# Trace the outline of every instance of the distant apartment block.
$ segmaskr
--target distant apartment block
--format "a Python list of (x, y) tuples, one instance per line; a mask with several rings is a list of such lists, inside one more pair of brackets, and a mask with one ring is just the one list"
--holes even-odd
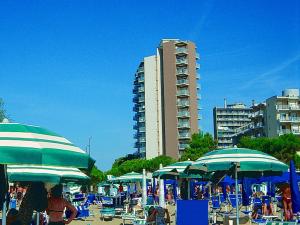
[(282, 92), (282, 96), (274, 96), (266, 100), (265, 131), (267, 137), (274, 137), (285, 134), (292, 133), (296, 135), (300, 135), (300, 104), (299, 89), (287, 89)]
[(227, 105), (226, 100), (224, 102), (224, 107), (216, 107), (213, 109), (214, 131), (214, 136), (217, 141), (219, 148), (224, 148), (233, 147), (234, 143), (233, 136), (238, 132), (238, 128), (245, 126), (250, 123), (251, 119), (250, 118), (251, 109), (246, 107), (246, 105), (242, 103), (238, 103)]
[(156, 55), (145, 57), (140, 63), (135, 75), (133, 91), (134, 95), (133, 99), (134, 105), (133, 109), (135, 113), (133, 118), (135, 122), (134, 127), (135, 133), (134, 138), (136, 139), (135, 146), (139, 155), (148, 159), (161, 155), (165, 155), (170, 156), (176, 159), (181, 155), (187, 146), (192, 134), (198, 132), (198, 104), (199, 96), (198, 92), (201, 87), (196, 83), (200, 76), (197, 71), (201, 67), (197, 62), (199, 56), (196, 52), (196, 48), (194, 43), (189, 41), (183, 41), (176, 39), (163, 39), (156, 51)]
[(253, 138), (260, 137), (276, 137), (282, 135), (291, 133), (296, 135), (300, 135), (300, 104), (299, 89), (287, 89), (283, 91), (281, 96), (274, 96), (267, 99), (265, 103), (253, 104), (251, 107), (251, 112), (250, 116), (251, 122), (243, 127), (238, 128), (233, 136), (233, 141), (235, 145), (238, 141), (242, 136), (248, 136)]

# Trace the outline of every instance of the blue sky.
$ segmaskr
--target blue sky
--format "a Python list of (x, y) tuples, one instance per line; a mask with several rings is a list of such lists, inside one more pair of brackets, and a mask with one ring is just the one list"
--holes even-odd
[(280, 93), (282, 89), (290, 87), (300, 88), (299, 64), (300, 60), (300, 2), (296, 0), (278, 1), (257, 0), (249, 1), (235, 1), (231, 0), (217, 1), (180, 0), (150, 1), (132, 0), (126, 1), (76, 0), (72, 1), (58, 0), (42, 0), (38, 1), (26, 0), (9, 1), (1, 0), (0, 5), (0, 96), (5, 100), (7, 112), (14, 121), (42, 126), (65, 136), (79, 146), (85, 148), (91, 135), (91, 150), (99, 168), (107, 170), (116, 158), (133, 152), (132, 85), (134, 74), (140, 60), (145, 56), (152, 55), (162, 38), (176, 38), (195, 41), (200, 54), (202, 98), (201, 103), (203, 120), (199, 123), (204, 131), (212, 132), (212, 107), (223, 104), (224, 96), (231, 102), (243, 102), (250, 105), (252, 99), (259, 101)]

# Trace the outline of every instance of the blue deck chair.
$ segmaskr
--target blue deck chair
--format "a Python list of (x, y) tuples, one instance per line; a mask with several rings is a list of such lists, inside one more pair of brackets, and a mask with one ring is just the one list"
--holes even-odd
[(90, 216), (90, 214), (89, 209), (84, 206), (78, 206), (76, 207), (78, 212), (76, 219), (77, 218), (83, 218), (85, 219)]
[(102, 195), (101, 200), (103, 207), (112, 207), (113, 205), (113, 199), (111, 197), (103, 196)]

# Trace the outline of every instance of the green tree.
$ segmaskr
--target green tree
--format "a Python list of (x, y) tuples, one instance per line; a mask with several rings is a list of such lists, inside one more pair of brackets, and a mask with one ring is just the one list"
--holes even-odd
[(88, 175), (91, 179), (90, 181), (90, 185), (95, 186), (93, 187), (97, 186), (98, 183), (102, 182), (105, 178), (105, 177), (104, 173), (100, 170), (94, 165), (91, 171)]
[(217, 148), (216, 143), (213, 138), (211, 134), (207, 133), (203, 134), (204, 133), (200, 133), (196, 134), (193, 134), (191, 140), (189, 144), (189, 147), (186, 148), (183, 154), (180, 159), (180, 161), (191, 160), (193, 161), (196, 160), (202, 156), (206, 153), (212, 150)]
[[(159, 156), (149, 160), (143, 159), (133, 159), (124, 161), (122, 160), (122, 159), (115, 162), (110, 170), (105, 173), (107, 175), (120, 176), (127, 173), (134, 171), (135, 172), (141, 173), (143, 169), (147, 169), (145, 170), (149, 172), (153, 172), (158, 169), (161, 163), (164, 166), (168, 165), (172, 163), (177, 162), (175, 160), (170, 157), (166, 156)], [(123, 161), (121, 164), (119, 161)]]
[(2, 122), (4, 118), (8, 118), (7, 117), (6, 111), (4, 107), (4, 102), (2, 98), (0, 98), (0, 122)]
[(240, 147), (259, 150), (271, 155), (283, 162), (287, 163), (288, 164), (290, 160), (294, 160), (296, 164), (297, 168), (300, 168), (300, 158), (297, 154), (297, 152), (300, 152), (300, 139), (298, 136), (291, 134), (287, 134), (274, 138), (267, 138), (265, 137), (261, 138), (257, 138), (243, 137), (239, 140), (238, 147)]

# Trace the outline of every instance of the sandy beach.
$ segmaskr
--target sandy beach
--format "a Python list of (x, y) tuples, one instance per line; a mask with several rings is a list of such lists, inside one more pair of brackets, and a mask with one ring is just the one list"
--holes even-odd
[[(122, 221), (121, 217), (115, 217), (111, 220), (106, 220), (102, 221), (100, 218), (100, 210), (97, 205), (92, 205), (91, 204), (90, 209), (92, 213), (94, 215), (89, 217), (85, 220), (75, 220), (71, 222), (71, 225), (113, 225), (122, 225)], [(171, 218), (171, 224), (175, 224), (175, 206), (167, 206), (168, 211), (169, 210)], [(130, 221), (126, 221), (126, 225), (132, 224), (132, 222)]]

